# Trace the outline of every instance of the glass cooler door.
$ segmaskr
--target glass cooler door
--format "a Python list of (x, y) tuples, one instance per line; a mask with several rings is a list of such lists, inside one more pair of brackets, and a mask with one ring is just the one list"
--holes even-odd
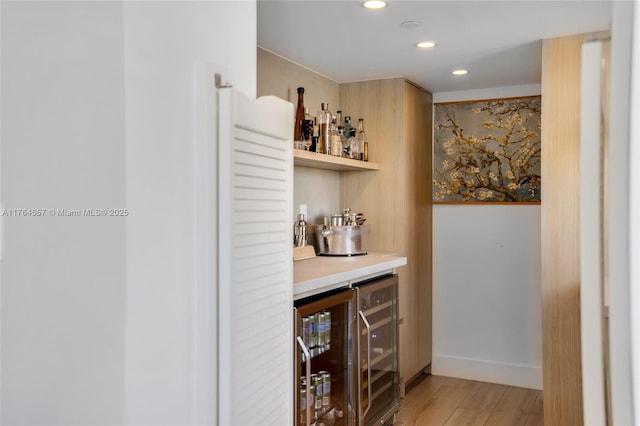
[(356, 316), (356, 290), (344, 290), (328, 296), (304, 299), (295, 303), (295, 331), (296, 341), (295, 358), (296, 362), (295, 387), (295, 417), (294, 424), (299, 425), (331, 426), (336, 425), (352, 426), (356, 425), (355, 399), (357, 395), (355, 390), (356, 372), (353, 363), (356, 358), (356, 345), (353, 339), (357, 329)]
[(397, 411), (399, 404), (398, 334), (398, 278), (394, 275), (360, 284), (358, 288), (360, 331), (359, 382), (360, 402), (359, 409), (361, 425), (383, 424)]

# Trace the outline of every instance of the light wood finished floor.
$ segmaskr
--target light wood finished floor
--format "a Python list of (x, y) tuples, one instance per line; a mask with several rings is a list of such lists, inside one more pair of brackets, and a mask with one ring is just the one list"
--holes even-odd
[(424, 426), (433, 425), (460, 426), (465, 425), (482, 426), (543, 426), (542, 401), (542, 391), (440, 376), (425, 375), (407, 391), (405, 398), (401, 400), (400, 409), (395, 418), (395, 426)]

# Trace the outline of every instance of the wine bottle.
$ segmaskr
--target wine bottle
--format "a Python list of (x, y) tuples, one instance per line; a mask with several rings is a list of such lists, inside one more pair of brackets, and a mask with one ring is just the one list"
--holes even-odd
[(304, 124), (305, 116), (303, 96), (304, 92), (304, 87), (297, 87), (298, 101), (297, 105), (296, 116), (294, 124), (294, 148), (303, 148), (304, 134)]

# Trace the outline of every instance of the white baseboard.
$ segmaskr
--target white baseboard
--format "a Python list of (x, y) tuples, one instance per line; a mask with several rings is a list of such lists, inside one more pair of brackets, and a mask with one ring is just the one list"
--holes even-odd
[(458, 357), (438, 355), (434, 355), (432, 361), (432, 374), (480, 381), (541, 390), (542, 388), (542, 368), (538, 366), (521, 365), (501, 363)]

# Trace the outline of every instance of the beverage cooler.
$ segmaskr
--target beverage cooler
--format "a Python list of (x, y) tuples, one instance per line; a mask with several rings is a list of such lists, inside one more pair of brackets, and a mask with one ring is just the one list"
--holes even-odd
[(360, 395), (359, 410), (359, 424), (365, 426), (387, 424), (392, 424), (394, 415), (399, 407), (398, 331), (398, 279), (397, 275), (393, 275), (357, 284), (360, 330), (358, 387)]
[(296, 337), (295, 364), (295, 424), (311, 426), (356, 425), (378, 425), (392, 422), (399, 405), (398, 332), (398, 278), (394, 275), (359, 283), (352, 288), (298, 301), (295, 307), (295, 333)]
[(356, 292), (352, 288), (318, 298), (309, 298), (297, 302), (295, 308), (295, 334), (296, 338), (295, 363), (295, 424), (300, 425), (332, 426), (337, 425), (354, 426), (357, 420), (356, 409), (356, 370), (354, 364), (357, 360), (356, 343), (353, 338), (357, 331)]

